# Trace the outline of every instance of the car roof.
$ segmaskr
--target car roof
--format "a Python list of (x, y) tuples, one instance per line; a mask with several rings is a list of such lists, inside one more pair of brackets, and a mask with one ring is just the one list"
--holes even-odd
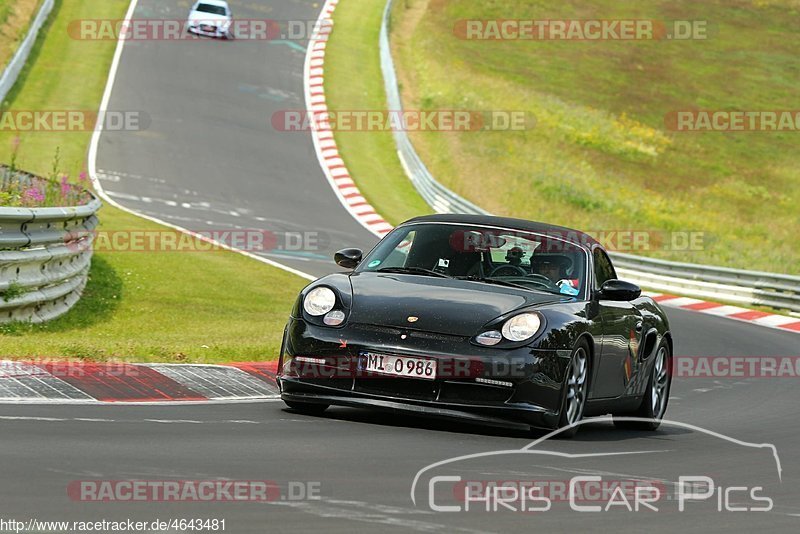
[(595, 246), (603, 247), (590, 235), (581, 231), (561, 226), (515, 218), (486, 215), (454, 214), (438, 214), (416, 217), (406, 221), (402, 225), (427, 222), (438, 223), (455, 223), (479, 225), (494, 226), (542, 234), (551, 234), (575, 244), (588, 248)]
[(206, 4), (216, 6), (224, 7), (228, 7), (228, 5), (227, 1), (223, 0), (200, 0), (195, 4), (201, 4), (199, 3)]

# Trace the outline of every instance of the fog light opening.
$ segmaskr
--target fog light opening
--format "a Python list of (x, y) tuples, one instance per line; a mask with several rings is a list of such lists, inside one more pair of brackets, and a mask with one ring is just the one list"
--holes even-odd
[(476, 342), (482, 345), (488, 346), (492, 346), (498, 344), (502, 339), (502, 335), (499, 331), (491, 330), (480, 334), (475, 338)]
[(341, 324), (345, 320), (345, 315), (343, 311), (338, 310), (334, 310), (329, 312), (324, 316), (323, 321), (325, 325), (332, 326), (336, 326)]

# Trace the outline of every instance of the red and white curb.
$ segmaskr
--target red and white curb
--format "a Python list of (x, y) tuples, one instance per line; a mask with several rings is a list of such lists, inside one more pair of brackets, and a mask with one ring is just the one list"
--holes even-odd
[[(311, 129), (312, 138), (319, 162), (327, 179), (344, 208), (363, 226), (378, 237), (383, 237), (392, 229), (391, 225), (382, 218), (363, 196), (353, 181), (340, 154), (332, 130)], [(325, 52), (329, 35), (333, 30), (333, 21), (332, 16), (339, 0), (327, 0), (322, 8), (317, 25), (318, 31), (311, 37), (307, 50), (304, 69), (304, 83), (307, 112), (316, 119), (324, 118), (328, 111), (324, 88), (324, 70)], [(319, 120), (313, 120), (311, 124), (318, 124)]]
[(0, 360), (0, 403), (153, 403), (247, 401), (277, 399), (279, 394), (275, 380), (278, 362), (250, 362), (225, 365), (97, 363), (68, 361), (20, 361)]
[(682, 297), (668, 294), (646, 293), (662, 305), (742, 321), (787, 331), (800, 333), (800, 318), (771, 313), (696, 299), (688, 297)]

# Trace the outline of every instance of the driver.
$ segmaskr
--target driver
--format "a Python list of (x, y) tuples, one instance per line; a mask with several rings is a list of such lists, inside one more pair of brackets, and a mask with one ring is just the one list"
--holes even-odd
[(555, 261), (544, 261), (539, 264), (536, 269), (537, 274), (544, 276), (554, 283), (559, 289), (560, 293), (572, 296), (579, 294), (579, 289), (573, 285), (573, 281), (563, 278), (564, 272), (560, 263)]
[(537, 273), (546, 277), (554, 283), (556, 283), (560, 280), (561, 276), (561, 268), (559, 264), (555, 262), (548, 262), (550, 261), (540, 263), (537, 268)]

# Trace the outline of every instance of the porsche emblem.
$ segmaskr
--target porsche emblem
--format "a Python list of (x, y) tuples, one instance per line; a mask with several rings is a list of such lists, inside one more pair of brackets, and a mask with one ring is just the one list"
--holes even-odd
[(407, 319), (408, 322), (413, 323), (417, 321), (418, 321), (419, 318), (415, 316), (409, 316)]

